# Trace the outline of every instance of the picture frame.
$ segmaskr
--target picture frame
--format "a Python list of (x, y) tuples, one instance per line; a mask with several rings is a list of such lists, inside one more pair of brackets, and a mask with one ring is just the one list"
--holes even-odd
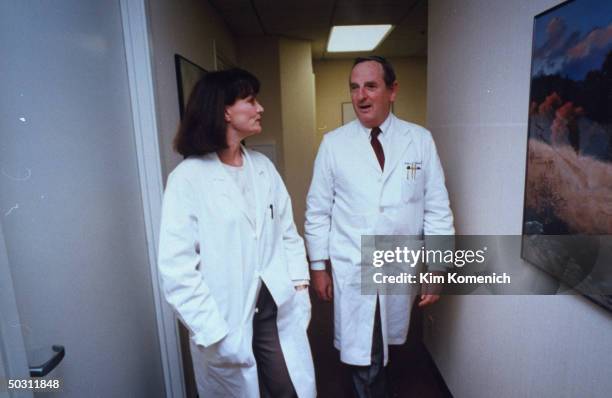
[(612, 38), (609, 34), (612, 24), (612, 4), (607, 0), (569, 0), (534, 17), (530, 85), (521, 258), (553, 276), (560, 282), (560, 289), (574, 289), (612, 312), (612, 211), (608, 208), (612, 202), (612, 95), (612, 80), (604, 78), (612, 73)]
[(181, 120), (184, 114), (185, 108), (192, 90), (195, 85), (200, 78), (205, 75), (208, 71), (184, 57), (176, 53), (174, 56), (178, 93), (180, 118), (181, 116)]

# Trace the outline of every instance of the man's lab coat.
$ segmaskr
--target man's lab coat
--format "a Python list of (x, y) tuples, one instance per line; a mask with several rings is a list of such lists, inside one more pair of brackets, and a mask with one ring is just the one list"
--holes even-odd
[[(383, 173), (370, 143), (368, 131), (356, 120), (325, 135), (316, 158), (312, 181), (307, 199), (305, 237), (310, 261), (331, 259), (333, 277), (335, 326), (334, 345), (340, 350), (342, 362), (354, 365), (370, 365), (372, 336), (377, 294), (361, 294), (361, 235), (454, 235), (454, 227), (443, 172), (431, 134), (425, 128), (401, 120), (390, 114), (389, 127), (383, 133), (382, 142), (386, 160)], [(406, 284), (404, 294), (396, 295), (379, 294), (385, 364), (388, 359), (387, 344), (403, 344), (406, 340), (412, 304), (420, 289), (418, 285)]]

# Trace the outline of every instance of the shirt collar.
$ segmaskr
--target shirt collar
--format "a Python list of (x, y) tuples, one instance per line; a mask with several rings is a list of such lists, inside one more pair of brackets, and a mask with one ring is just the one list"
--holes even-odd
[[(380, 135), (378, 136), (383, 137), (384, 137), (389, 134), (385, 134), (389, 129), (391, 122), (392, 116), (391, 118), (392, 113), (390, 111), (389, 114), (385, 120), (379, 127), (381, 131)], [(362, 131), (370, 138), (370, 136), (371, 128), (368, 128), (359, 122), (359, 125)]]

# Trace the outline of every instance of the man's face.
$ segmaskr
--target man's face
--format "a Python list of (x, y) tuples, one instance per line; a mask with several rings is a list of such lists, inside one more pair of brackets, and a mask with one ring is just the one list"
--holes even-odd
[(375, 61), (366, 61), (358, 64), (353, 68), (350, 78), (350, 90), (352, 102), (355, 112), (360, 122), (368, 128), (378, 127), (384, 122), (390, 111), (391, 104), (395, 99), (397, 91), (397, 82), (394, 82), (391, 88), (386, 86), (383, 77), (383, 70), (382, 65)]

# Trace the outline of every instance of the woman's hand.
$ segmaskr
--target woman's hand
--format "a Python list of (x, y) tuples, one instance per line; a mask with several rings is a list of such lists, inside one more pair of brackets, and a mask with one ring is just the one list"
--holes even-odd
[(254, 366), (255, 364), (250, 348), (244, 344), (243, 334), (243, 330), (235, 330), (231, 332), (218, 342), (212, 345), (208, 348), (210, 351), (210, 362), (212, 365), (223, 366), (233, 365), (231, 366), (247, 367)]

